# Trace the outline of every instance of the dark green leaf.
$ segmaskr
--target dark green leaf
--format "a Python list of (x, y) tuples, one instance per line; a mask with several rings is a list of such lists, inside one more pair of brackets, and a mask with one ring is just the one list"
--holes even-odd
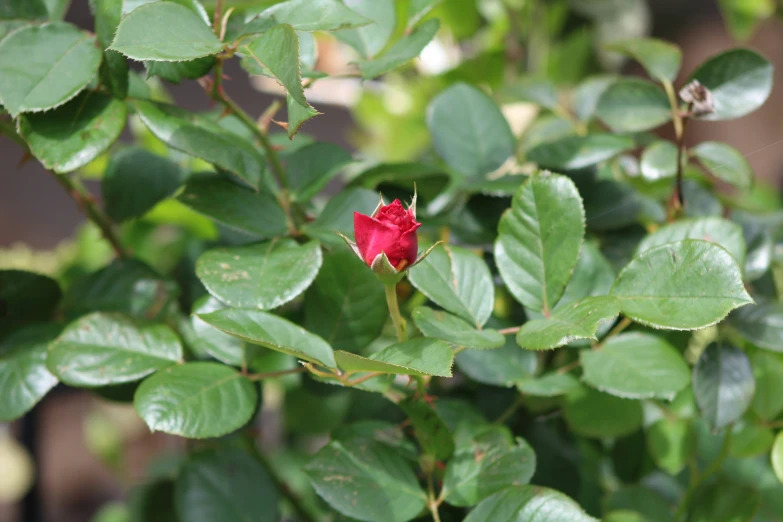
[(474, 349), (491, 349), (501, 347), (504, 343), (504, 336), (494, 330), (478, 330), (469, 323), (458, 317), (443, 311), (436, 311), (424, 305), (413, 310), (412, 317), (418, 329), (426, 336), (441, 339), (455, 346)]
[(279, 24), (288, 24), (301, 31), (335, 31), (363, 26), (371, 23), (371, 20), (350, 9), (338, 0), (289, 0), (277, 4), (265, 9), (257, 16), (251, 19), (243, 30), (244, 34), (264, 32)]
[(208, 74), (215, 63), (215, 58), (211, 55), (193, 60), (173, 62), (155, 61), (149, 61), (145, 62), (145, 66), (148, 78), (156, 76), (173, 83), (179, 84), (182, 79), (198, 79)]
[(653, 38), (638, 38), (636, 39), (624, 40), (613, 42), (608, 46), (609, 49), (631, 57), (641, 63), (652, 78), (662, 82), (668, 81), (672, 82), (676, 79), (682, 60), (682, 52), (677, 46), (665, 41)]
[(33, 20), (47, 17), (48, 13), (46, 6), (42, 0), (6, 0), (0, 4), (0, 19), (16, 19)]
[(517, 387), (525, 394), (537, 397), (553, 397), (565, 395), (580, 387), (579, 381), (573, 375), (566, 373), (549, 373), (535, 378), (531, 378), (522, 380), (517, 383)]
[(302, 228), (309, 236), (319, 240), (322, 244), (343, 249), (347, 247), (344, 242), (335, 232), (339, 232), (352, 239), (354, 234), (354, 211), (367, 215), (371, 215), (378, 204), (378, 193), (373, 191), (359, 188), (348, 188), (341, 191), (329, 200), (323, 210), (313, 222), (304, 224)]
[(576, 302), (592, 296), (604, 296), (608, 294), (614, 282), (615, 276), (612, 266), (599, 249), (595, 241), (585, 241), (582, 246), (577, 264), (560, 300), (554, 308), (555, 312), (569, 307)]
[(419, 55), (424, 48), (434, 37), (439, 29), (440, 23), (436, 18), (423, 23), (379, 56), (372, 60), (358, 61), (358, 66), (363, 79), (372, 79), (386, 73), (400, 66)]
[(739, 486), (731, 482), (722, 481), (701, 488), (693, 498), (691, 503), (692, 507), (688, 516), (688, 522), (752, 522), (759, 506), (759, 493), (753, 489)]
[(756, 386), (755, 392), (752, 403), (752, 408), (762, 419), (771, 420), (777, 417), (783, 410), (783, 356), (759, 351), (752, 355), (751, 360)]
[(523, 324), (517, 335), (516, 340), (520, 347), (531, 350), (545, 350), (560, 347), (578, 339), (590, 339), (597, 340), (596, 333), (600, 325), (611, 321), (617, 316), (619, 312), (617, 299), (609, 296), (592, 296), (557, 310), (548, 318), (532, 320)]
[[(95, 31), (102, 49), (107, 49), (113, 40), (122, 15), (123, 0), (91, 0), (89, 4), (95, 19)], [(123, 99), (127, 96), (129, 80), (129, 68), (126, 59), (117, 51), (105, 50), (100, 70), (101, 82), (107, 86), (113, 95), (118, 98)]]
[(691, 150), (692, 154), (700, 160), (709, 173), (724, 181), (740, 188), (746, 189), (752, 187), (754, 180), (754, 175), (750, 165), (744, 155), (732, 147), (724, 143), (708, 141), (699, 144)]
[(302, 202), (307, 202), (319, 193), (340, 171), (345, 165), (351, 161), (351, 154), (343, 148), (328, 142), (316, 142), (302, 147), (286, 157), (286, 166), (293, 199)]
[(783, 352), (783, 303), (777, 302), (768, 302), (757, 305), (751, 305), (736, 311), (730, 316), (729, 323), (745, 338), (761, 348), (778, 352)]
[(396, 16), (394, 0), (344, 0), (345, 5), (356, 13), (372, 21), (370, 24), (354, 29), (343, 30), (335, 33), (335, 37), (354, 48), (363, 58), (371, 58), (383, 50), (393, 33), (396, 25)]
[(527, 151), (527, 159), (536, 163), (543, 168), (551, 168), (557, 170), (576, 170), (588, 167), (606, 160), (634, 147), (634, 142), (630, 137), (610, 134), (597, 133), (584, 136), (569, 136), (553, 141), (540, 144)]
[(696, 433), (690, 421), (686, 419), (663, 419), (659, 420), (650, 426), (647, 431), (647, 444), (650, 455), (658, 466), (671, 475), (676, 475), (684, 468), (688, 461), (695, 454), (697, 447)]
[(624, 436), (634, 432), (641, 426), (643, 418), (642, 406), (639, 401), (624, 399), (582, 386), (577, 386), (569, 391), (566, 397), (563, 411), (566, 421), (574, 432), (587, 437), (599, 438)]
[(121, 315), (95, 313), (83, 317), (70, 324), (49, 348), (47, 367), (65, 383), (74, 386), (102, 386), (136, 381), (157, 371), (182, 361), (183, 355), (182, 347), (176, 334), (165, 325), (140, 323)]
[(96, 44), (96, 38), (65, 22), (54, 22), (41, 25), (31, 25), (15, 31), (0, 41), (0, 103), (14, 116), (26, 112), (37, 112), (56, 107), (68, 101), (86, 87), (98, 70), (101, 60), (101, 53)]
[(535, 372), (538, 365), (536, 355), (531, 351), (520, 350), (512, 336), (508, 336), (502, 347), (490, 350), (465, 350), (456, 355), (456, 364), (460, 371), (471, 379), (478, 382), (491, 385), (508, 387), (521, 380), (531, 378)]
[(61, 291), (57, 282), (49, 277), (40, 274), (18, 270), (0, 270), (0, 326), (6, 322), (31, 321), (42, 321), (50, 319), (61, 297)]
[(254, 308), (262, 310), (268, 310), (276, 308), (295, 298), (307, 289), (316, 277), (322, 262), (321, 246), (314, 240), (302, 245), (291, 239), (280, 239), (244, 246), (214, 249), (206, 252), (198, 259), (196, 266), (196, 274), (210, 293), (230, 306), (237, 308)]
[(451, 377), (454, 354), (449, 345), (439, 340), (426, 338), (417, 338), (394, 344), (372, 355), (368, 358), (342, 351), (335, 352), (335, 359), (340, 369), (348, 373), (363, 372), (373, 372), (393, 374), (423, 376), (433, 375), (444, 377)]
[(642, 175), (647, 181), (654, 181), (675, 176), (677, 169), (677, 148), (675, 144), (669, 141), (662, 140), (658, 140), (647, 146), (642, 154), (640, 166)]
[(405, 413), (411, 422), (416, 438), (420, 445), (424, 454), (438, 461), (444, 461), (450, 457), (454, 450), (454, 443), (450, 432), (445, 422), (438, 414), (434, 407), (422, 400), (408, 399), (397, 404)]
[(720, 429), (740, 418), (750, 405), (755, 391), (755, 380), (748, 357), (743, 351), (733, 345), (713, 343), (706, 348), (699, 358), (693, 372), (693, 387), (695, 398), (705, 420), (715, 429)]
[(615, 132), (637, 132), (651, 130), (671, 120), (671, 111), (668, 99), (665, 93), (656, 85), (640, 79), (623, 79), (615, 82), (604, 91), (598, 103), (596, 111), (597, 115)]
[(660, 228), (653, 233), (646, 236), (639, 244), (636, 254), (640, 254), (655, 247), (669, 243), (673, 243), (685, 239), (699, 239), (712, 242), (721, 246), (727, 250), (742, 268), (745, 264), (745, 243), (742, 228), (737, 224), (720, 217), (704, 217), (698, 218), (683, 219), (666, 225)]
[(560, 492), (547, 488), (525, 485), (513, 485), (488, 497), (478, 504), (463, 522), (516, 522), (520, 521), (529, 522), (597, 522), (597, 520), (585, 514), (576, 502)]

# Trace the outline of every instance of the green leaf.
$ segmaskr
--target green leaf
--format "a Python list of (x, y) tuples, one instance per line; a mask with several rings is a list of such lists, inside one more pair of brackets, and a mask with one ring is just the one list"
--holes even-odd
[(737, 458), (749, 458), (767, 454), (770, 450), (774, 441), (774, 434), (771, 428), (753, 422), (741, 421), (732, 427), (732, 432), (729, 450), (730, 455)]
[(551, 489), (538, 486), (522, 485), (513, 485), (488, 497), (479, 503), (464, 520), (464, 522), (516, 522), (520, 521), (529, 522), (599, 522), (584, 513), (577, 503), (562, 493)]
[(177, 62), (151, 61), (145, 61), (145, 67), (148, 78), (156, 76), (176, 84), (180, 83), (182, 79), (198, 79), (208, 74), (211, 70), (215, 63), (215, 56), (207, 56), (192, 60)]
[(310, 107), (304, 95), (299, 62), (299, 42), (296, 32), (292, 26), (287, 24), (281, 24), (248, 41), (240, 47), (240, 52), (246, 53), (248, 58), (253, 60), (258, 64), (264, 66), (285, 89), (294, 100), (305, 108)]
[(400, 457), (394, 449), (376, 441), (359, 437), (341, 441), (333, 441), (319, 451), (304, 468), (316, 492), (335, 510), (354, 519), (370, 522), (406, 522), (416, 517), (426, 504), (426, 495), (419, 485), (418, 480), (409, 463)]
[(430, 457), (436, 461), (444, 461), (450, 457), (455, 449), (452, 435), (443, 419), (439, 416), (434, 407), (424, 401), (413, 398), (409, 398), (397, 404), (405, 413), (410, 421), (416, 438), (426, 458)]
[(527, 77), (513, 83), (505, 88), (503, 92), (510, 100), (533, 103), (554, 111), (558, 106), (558, 96), (556, 88), (549, 80), (540, 78), (533, 78)]
[(651, 182), (675, 176), (677, 169), (677, 148), (675, 144), (669, 141), (663, 140), (657, 140), (645, 148), (641, 157), (640, 167), (642, 175), (644, 179)]
[(439, 19), (432, 19), (423, 23), (375, 59), (356, 62), (363, 79), (372, 79), (388, 72), (400, 66), (419, 55), (424, 48), (436, 35), (440, 25)]
[(639, 132), (653, 129), (671, 120), (671, 110), (667, 96), (659, 87), (654, 84), (644, 80), (628, 78), (616, 81), (603, 92), (596, 108), (596, 114), (615, 132)]
[(407, 27), (409, 28), (415, 25), (435, 7), (444, 0), (411, 0), (408, 9), (408, 20)]
[(476, 177), (483, 176), (496, 170), (509, 158), (514, 156), (515, 140), (507, 121), (494, 101), (481, 91), (464, 83), (453, 85), (433, 99), (428, 108), (427, 115), (427, 124), (432, 137), (435, 150), (445, 161), (451, 169), (466, 177)]
[(649, 75), (656, 80), (663, 82), (673, 82), (676, 78), (682, 62), (682, 53), (678, 46), (665, 41), (653, 38), (638, 38), (612, 42), (608, 47), (608, 49), (631, 57), (643, 65)]
[(188, 522), (246, 522), (250, 520), (258, 522), (276, 522), (280, 517), (278, 508), (280, 494), (273, 480), (258, 460), (253, 456), (237, 448), (228, 447), (204, 451), (191, 455), (180, 471), (175, 490), (175, 504), (180, 518)]
[(635, 321), (657, 328), (681, 330), (698, 329), (719, 322), (733, 309), (752, 302), (743, 285), (740, 269), (732, 256), (723, 248), (707, 241), (689, 239), (659, 246), (646, 251), (635, 257), (620, 273), (612, 289), (612, 294), (619, 299), (621, 312)]
[(287, 320), (275, 315), (256, 310), (224, 308), (216, 310), (206, 314), (197, 314), (200, 319), (226, 333), (250, 343), (291, 355), (303, 360), (313, 362), (331, 368), (336, 368), (335, 357), (331, 347), (321, 338), (309, 332), (303, 328)]
[(460, 371), (472, 380), (482, 383), (497, 386), (509, 387), (521, 380), (531, 378), (535, 372), (538, 365), (536, 355), (532, 352), (519, 349), (512, 336), (508, 336), (502, 347), (490, 350), (465, 350), (456, 355), (456, 364)]
[[(609, 293), (615, 278), (615, 274), (611, 265), (601, 252), (596, 242), (587, 240), (583, 243), (579, 255), (579, 259), (572, 275), (560, 299), (554, 308), (555, 312), (566, 308), (579, 301), (592, 296), (604, 296)], [(527, 314), (532, 317), (532, 311)]]
[(494, 305), (494, 287), (488, 267), (480, 257), (465, 248), (443, 245), (439, 245), (432, 250), (428, 256), (411, 269), (408, 273), (409, 280), (416, 288), (441, 307), (459, 316), (479, 328), (485, 324), (491, 313)]
[[(107, 49), (114, 39), (117, 28), (121, 20), (122, 14), (123, 0), (91, 0), (89, 4), (95, 20), (95, 30), (98, 41), (102, 49)], [(122, 100), (128, 95), (129, 77), (129, 67), (125, 58), (115, 51), (107, 50), (103, 52), (103, 62), (100, 68), (100, 75), (102, 83), (107, 86), (113, 95)]]
[(153, 134), (172, 148), (202, 159), (234, 174), (255, 189), (259, 186), (264, 172), (264, 159), (250, 143), (227, 131), (206, 117), (169, 105), (134, 99), (131, 104), (143, 122)]
[(0, 339), (0, 396), (4, 397), (0, 403), (0, 421), (7, 422), (17, 419), (33, 408), (58, 382), (57, 378), (48, 371), (45, 364), (48, 344), (59, 334), (60, 328), (52, 324), (35, 324), (17, 330)]
[(165, 325), (140, 323), (122, 315), (95, 313), (83, 317), (70, 324), (50, 346), (46, 366), (65, 383), (74, 386), (102, 386), (136, 381), (157, 371), (182, 361), (183, 357), (182, 347), (176, 334)]
[(361, 352), (375, 339), (379, 336), (389, 314), (386, 302), (384, 289), (370, 269), (349, 249), (343, 248), (324, 257), (324, 263), (312, 286), (306, 291), (304, 309), (304, 325), (310, 331), (322, 337), (334, 348), (351, 352)]
[(578, 380), (572, 375), (567, 373), (550, 373), (533, 378), (522, 380), (516, 384), (521, 392), (536, 397), (555, 397), (568, 394), (576, 389), (581, 387)]
[(509, 448), (499, 447), (490, 447), (480, 451), (469, 450), (460, 452), (449, 461), (445, 471), (441, 496), (448, 503), (455, 506), (465, 507), (474, 505), (487, 497), (512, 485), (517, 486), (529, 483), (535, 471), (536, 461), (534, 450), (523, 440), (518, 438), (517, 445)]
[(581, 385), (570, 390), (566, 396), (563, 412), (566, 422), (575, 433), (588, 437), (599, 438), (615, 438), (631, 434), (642, 425), (643, 415), (641, 403), (637, 401), (619, 398)]
[(192, 176), (186, 184), (182, 193), (178, 195), (177, 199), (195, 211), (229, 227), (259, 238), (271, 238), (285, 235), (289, 231), (286, 216), (275, 197), (264, 190), (255, 192), (219, 175)]
[(267, 8), (249, 21), (243, 30), (243, 34), (248, 34), (265, 32), (278, 24), (288, 24), (300, 31), (336, 31), (358, 27), (370, 24), (371, 20), (350, 9), (338, 0), (288, 0)]
[(761, 348), (778, 352), (783, 352), (783, 302), (767, 302), (759, 305), (752, 305), (736, 311), (729, 317), (729, 323), (745, 338)]
[(617, 80), (616, 76), (608, 75), (600, 75), (587, 78), (576, 88), (572, 102), (573, 109), (579, 120), (584, 121), (590, 120), (594, 116), (599, 101), (605, 90)]
[(179, 165), (170, 160), (139, 147), (128, 147), (112, 155), (104, 173), (102, 191), (107, 214), (115, 221), (119, 222), (143, 216), (158, 203), (173, 194), (182, 183), (186, 173)]
[(771, 463), (776, 476), (781, 483), (783, 483), (783, 431), (778, 433), (771, 451)]
[(20, 321), (42, 321), (50, 319), (61, 297), (61, 291), (58, 284), (55, 280), (40, 274), (18, 270), (0, 270), (0, 326), (7, 322), (12, 323)]
[(688, 522), (752, 522), (759, 507), (759, 493), (754, 489), (739, 486), (724, 479), (724, 480), (700, 488), (691, 503), (692, 507), (688, 515)]
[(710, 217), (684, 219), (665, 225), (643, 239), (637, 247), (637, 255), (651, 249), (668, 243), (672, 243), (686, 239), (700, 239), (720, 245), (730, 253), (740, 267), (745, 267), (745, 242), (741, 226), (724, 218)]
[(678, 392), (688, 386), (690, 379), (690, 371), (681, 354), (672, 346), (663, 339), (654, 335), (634, 332), (622, 334), (609, 339), (600, 350), (587, 350), (579, 353), (584, 371), (583, 380), (588, 384), (602, 391), (619, 397), (636, 399), (649, 398), (659, 398), (671, 401)]
[(37, 112), (56, 107), (70, 100), (86, 87), (98, 70), (101, 60), (101, 52), (96, 45), (96, 38), (67, 23), (54, 22), (41, 25), (30, 25), (15, 31), (0, 41), (0, 102), (13, 117), (25, 112)]
[(222, 45), (210, 28), (202, 19), (189, 8), (173, 2), (153, 2), (136, 8), (123, 18), (117, 29), (116, 34), (110, 48), (135, 60), (162, 61), (185, 61), (216, 54), (222, 49)]
[(710, 58), (693, 73), (692, 78), (697, 80), (711, 91), (714, 103), (715, 111), (701, 118), (709, 120), (726, 120), (741, 117), (759, 108), (767, 99), (771, 91), (773, 82), (773, 65), (762, 56), (748, 49), (732, 49)]
[(532, 320), (524, 323), (516, 336), (516, 340), (520, 347), (531, 350), (545, 350), (560, 347), (578, 339), (590, 339), (597, 340), (596, 333), (598, 328), (601, 324), (613, 321), (619, 312), (617, 299), (609, 296), (593, 296), (574, 303), (570, 306), (558, 309), (548, 318)]
[(697, 449), (697, 435), (689, 419), (669, 419), (663, 418), (651, 425), (647, 431), (647, 445), (649, 453), (656, 465), (671, 475), (677, 475), (685, 466), (690, 458), (694, 456)]
[(320, 245), (314, 240), (301, 245), (292, 239), (280, 239), (244, 246), (213, 249), (204, 253), (198, 260), (196, 266), (196, 274), (210, 293), (230, 306), (237, 308), (256, 308), (262, 310), (268, 310), (276, 308), (295, 298), (306, 290), (314, 280), (321, 266), (322, 258)]
[(783, 356), (775, 354), (758, 351), (751, 356), (751, 361), (756, 384), (756, 388), (751, 407), (762, 419), (769, 420), (775, 419), (783, 410)]
[(625, 486), (616, 490), (607, 497), (604, 508), (608, 511), (620, 510), (637, 512), (643, 515), (645, 522), (651, 522), (655, 521), (666, 522), (675, 522), (668, 499), (656, 490), (647, 488), (640, 486)]
[(709, 141), (699, 144), (691, 149), (691, 153), (701, 162), (710, 174), (734, 186), (745, 189), (750, 188), (754, 182), (754, 175), (751, 167), (744, 155), (732, 147), (724, 143)]
[(337, 231), (352, 239), (354, 234), (354, 211), (367, 215), (371, 215), (378, 204), (378, 193), (373, 191), (359, 188), (347, 188), (330, 198), (325, 207), (314, 221), (303, 225), (302, 230), (309, 236), (319, 240), (324, 245), (345, 249), (345, 241), (336, 234)]
[(302, 147), (286, 157), (287, 172), (293, 200), (301, 202), (307, 202), (315, 196), (333, 179), (339, 174), (342, 168), (352, 160), (351, 154), (343, 148), (328, 142), (315, 142)]
[(743, 351), (733, 345), (713, 343), (702, 352), (693, 370), (693, 387), (695, 398), (704, 418), (714, 430), (720, 429), (737, 420), (742, 416), (750, 405), (755, 391), (755, 380), (748, 357)]
[(460, 318), (444, 311), (437, 311), (425, 306), (415, 308), (411, 315), (418, 329), (426, 336), (443, 340), (455, 346), (473, 349), (490, 349), (497, 348), (503, 345), (505, 341), (504, 336), (495, 330), (477, 330), (474, 326)]
[(293, 97), (288, 94), (286, 96), (286, 100), (288, 116), (288, 124), (287, 128), (288, 136), (291, 140), (297, 134), (303, 124), (312, 118), (321, 114), (317, 110), (310, 106), (305, 107), (296, 102)]
[(584, 232), (584, 213), (580, 196), (573, 182), (564, 176), (544, 173), (531, 177), (519, 190), (513, 199), (511, 208), (504, 213), (498, 227), (499, 236), (495, 244), (494, 253), (500, 274), (513, 296), (526, 307), (548, 314), (559, 300), (578, 260)]
[(221, 331), (202, 320), (200, 316), (225, 308), (217, 299), (208, 295), (206, 295), (194, 303), (191, 318), (191, 324), (195, 338), (186, 340), (188, 345), (207, 353), (216, 359), (226, 364), (239, 367), (249, 363), (246, 351), (246, 345), (242, 340)]
[(204, 362), (194, 362), (174, 366), (160, 371), (143, 381), (135, 393), (134, 406), (139, 414), (153, 432), (158, 431), (190, 438), (209, 438), (221, 436), (236, 430), (245, 425), (252, 417), (256, 410), (258, 399), (256, 388), (251, 382), (232, 368), (218, 363)]
[(47, 17), (48, 13), (46, 6), (42, 0), (6, 0), (0, 4), (0, 19), (16, 19), (33, 20)]
[(349, 29), (336, 32), (334, 36), (339, 40), (351, 46), (364, 58), (371, 58), (383, 50), (394, 32), (396, 24), (396, 14), (394, 0), (344, 0), (345, 5), (356, 13), (373, 22), (355, 29)]
[(535, 146), (526, 153), (527, 159), (536, 163), (543, 168), (549, 168), (557, 170), (577, 170), (591, 166), (613, 157), (623, 152), (634, 148), (634, 142), (630, 137), (603, 133), (595, 133), (585, 136), (567, 136), (554, 141), (545, 142)]
[(416, 338), (406, 341), (393, 344), (382, 350), (373, 354), (368, 358), (342, 351), (335, 352), (335, 359), (339, 368), (346, 372), (373, 372), (402, 375), (451, 377), (454, 354), (449, 345), (439, 340), (426, 338)]

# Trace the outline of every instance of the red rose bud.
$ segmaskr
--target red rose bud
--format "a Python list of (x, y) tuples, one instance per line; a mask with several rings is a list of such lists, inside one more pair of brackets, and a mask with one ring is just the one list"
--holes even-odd
[(387, 205), (380, 204), (371, 217), (355, 212), (354, 217), (354, 234), (359, 255), (368, 266), (372, 266), (377, 257), (383, 253), (397, 272), (401, 271), (415, 263), (418, 251), (417, 229), (422, 224), (416, 221), (415, 204), (405, 210), (400, 201), (395, 199), (391, 204)]

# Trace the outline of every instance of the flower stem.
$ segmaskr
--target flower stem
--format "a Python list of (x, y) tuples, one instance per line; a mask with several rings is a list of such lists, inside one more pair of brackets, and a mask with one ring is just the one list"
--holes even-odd
[(435, 494), (432, 473), (427, 473), (428, 499), (428, 506), (431, 512), (434, 522), (441, 522), (438, 509), (439, 503), (437, 498)]
[(301, 366), (296, 368), (278, 371), (274, 372), (265, 373), (249, 374), (245, 376), (252, 381), (257, 381), (269, 378), (273, 378), (293, 374), (302, 373), (308, 371), (308, 368)]
[(385, 287), (386, 298), (391, 318), (395, 328), (398, 342), (402, 342), (407, 340), (407, 337), (405, 321), (400, 312), (396, 291), (396, 284), (387, 284)]
[(725, 429), (724, 438), (718, 455), (708, 468), (694, 480), (692, 480), (677, 509), (675, 516), (675, 520), (680, 520), (684, 519), (694, 494), (702, 483), (712, 475), (719, 471), (724, 461), (728, 455), (731, 440), (733, 425), (729, 424)]

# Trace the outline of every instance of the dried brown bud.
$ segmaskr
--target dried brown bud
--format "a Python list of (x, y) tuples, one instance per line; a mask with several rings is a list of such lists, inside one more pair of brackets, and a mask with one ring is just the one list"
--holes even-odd
[(715, 110), (714, 101), (711, 91), (704, 86), (697, 80), (693, 80), (687, 84), (680, 90), (679, 95), (681, 99), (690, 105), (690, 113), (695, 116), (701, 116), (712, 113)]

